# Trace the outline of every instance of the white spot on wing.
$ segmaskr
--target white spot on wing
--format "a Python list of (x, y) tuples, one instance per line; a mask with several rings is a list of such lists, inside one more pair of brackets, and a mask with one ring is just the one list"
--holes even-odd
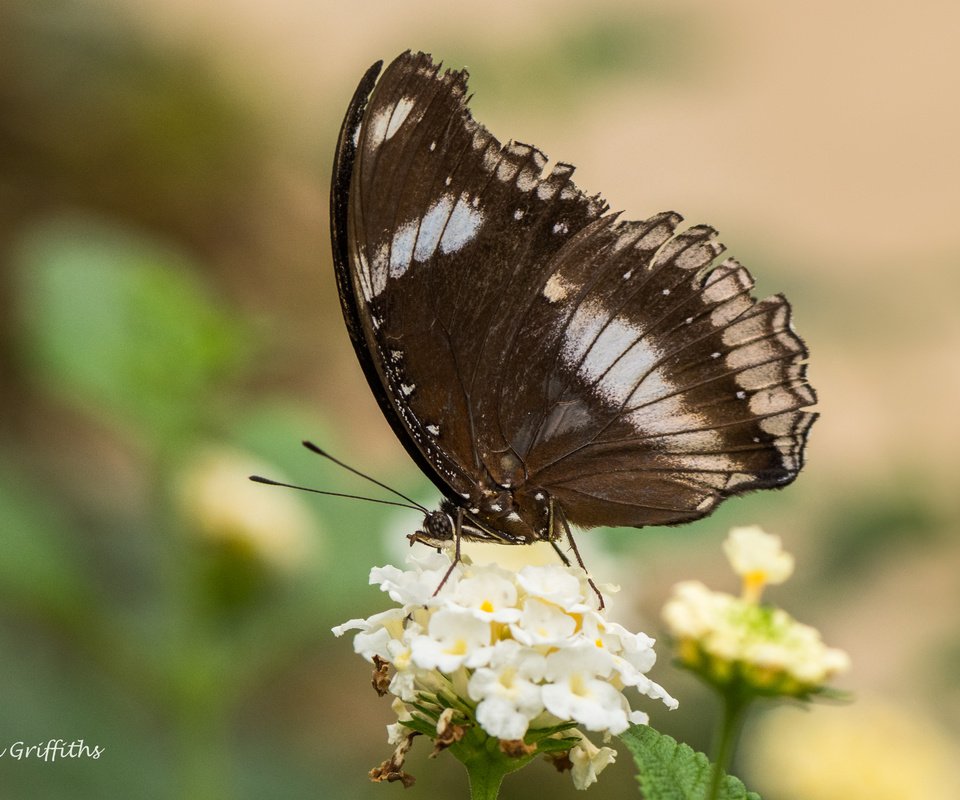
[[(588, 344), (590, 348), (577, 357), (582, 359), (577, 375), (589, 384), (595, 384), (594, 391), (613, 407), (619, 406), (627, 402), (638, 388), (638, 381), (658, 383), (661, 379), (651, 371), (663, 355), (661, 351), (641, 336), (642, 331), (622, 317), (615, 317), (604, 327), (608, 314), (599, 302), (595, 301), (582, 305), (575, 315), (573, 322), (592, 331), (590, 336), (578, 349), (583, 350), (583, 344)], [(567, 360), (568, 354), (573, 355), (573, 349), (565, 339), (562, 355), (567, 364), (575, 359)], [(578, 316), (587, 319), (581, 323)]]
[(513, 180), (519, 168), (519, 165), (507, 158), (503, 158), (500, 162), (497, 168), (496, 175), (497, 179), (503, 182), (508, 182)]
[(375, 151), (383, 142), (385, 138), (390, 119), (390, 109), (381, 109), (374, 114), (370, 121), (370, 132), (366, 144), (368, 150)]
[(748, 404), (750, 412), (759, 416), (765, 416), (780, 412), (789, 411), (794, 405), (795, 401), (793, 395), (780, 387), (772, 387), (756, 391), (751, 397)]
[(605, 309), (597, 300), (591, 300), (583, 303), (576, 311), (565, 328), (561, 352), (562, 359), (568, 368), (574, 368), (585, 354), (593, 340), (599, 333), (606, 319)]
[(415, 105), (416, 102), (414, 98), (404, 97), (397, 104), (390, 118), (385, 134), (384, 139), (389, 140), (399, 129)]
[(539, 199), (544, 200), (549, 200), (557, 193), (557, 187), (553, 182), (547, 181), (542, 181), (537, 188), (537, 194)]
[(422, 219), (413, 256), (418, 262), (422, 262), (430, 258), (435, 252), (444, 230), (444, 226), (450, 216), (453, 206), (453, 197), (446, 193), (430, 207)]
[(661, 223), (653, 228), (642, 236), (637, 243), (636, 247), (642, 250), (651, 250), (659, 248), (673, 233), (673, 227), (667, 224)]
[(519, 189), (524, 192), (530, 191), (532, 189), (536, 186), (539, 180), (539, 175), (528, 168), (524, 168), (520, 172), (517, 178), (516, 184)]
[[(594, 299), (581, 305), (566, 328), (561, 349), (561, 359), (568, 369), (576, 369), (578, 377), (591, 387), (593, 393), (612, 409), (625, 408), (624, 420), (641, 436), (664, 435), (694, 431), (687, 435), (692, 446), (699, 450), (708, 450), (722, 446), (722, 436), (715, 430), (700, 430), (705, 422), (698, 413), (686, 407), (682, 393), (671, 379), (665, 366), (659, 363), (663, 357), (661, 349), (632, 322), (620, 316), (610, 317), (610, 313), (599, 300)], [(721, 455), (724, 469), (729, 459)]]
[(361, 286), (361, 290), (366, 300), (370, 302), (385, 289), (388, 271), (389, 245), (384, 242), (375, 247), (372, 261), (368, 261), (364, 248), (359, 248), (358, 253), (361, 263), (358, 273)]
[(445, 254), (458, 251), (476, 237), (485, 217), (481, 209), (471, 207), (466, 201), (465, 193), (460, 198), (451, 213), (439, 244), (440, 250)]
[(395, 233), (391, 245), (389, 274), (391, 278), (398, 278), (405, 274), (411, 263), (417, 234), (417, 224), (412, 221), (401, 225)]
[(733, 489), (753, 482), (756, 478), (756, 476), (748, 473), (744, 473), (732, 473), (729, 478), (726, 485), (726, 489)]
[(552, 303), (562, 301), (568, 296), (572, 286), (567, 282), (563, 278), (559, 273), (554, 273), (548, 280), (544, 287), (542, 293), (545, 298)]

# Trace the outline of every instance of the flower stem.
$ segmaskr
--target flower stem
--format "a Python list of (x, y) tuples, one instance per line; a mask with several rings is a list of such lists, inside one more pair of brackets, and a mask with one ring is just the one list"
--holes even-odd
[(719, 728), (716, 735), (713, 751), (713, 760), (714, 766), (708, 800), (717, 800), (720, 796), (720, 790), (723, 778), (729, 766), (734, 751), (745, 712), (749, 704), (749, 699), (744, 699), (739, 692), (731, 690), (723, 693), (723, 712)]
[(489, 760), (485, 759), (478, 759), (465, 764), (469, 778), (471, 800), (497, 800), (505, 772)]
[(535, 747), (530, 753), (517, 756), (508, 755), (501, 750), (499, 740), (486, 734), (478, 726), (470, 726), (462, 740), (452, 745), (449, 751), (466, 767), (468, 774), (471, 800), (497, 800), (504, 776), (521, 768), (532, 761), (538, 755)]

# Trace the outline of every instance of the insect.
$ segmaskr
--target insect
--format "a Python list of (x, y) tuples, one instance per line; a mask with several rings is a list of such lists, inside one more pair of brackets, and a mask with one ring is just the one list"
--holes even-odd
[(587, 196), (572, 183), (573, 166), (560, 162), (546, 172), (547, 157), (535, 147), (511, 141), (503, 144), (470, 115), (466, 71), (441, 70), (428, 54), (406, 52), (384, 69), (379, 61), (365, 73), (350, 103), (337, 144), (331, 192), (331, 226), (335, 271), (345, 322), (365, 376), (386, 418), (409, 454), (444, 496), (437, 511), (430, 512), (411, 540), (439, 546), (466, 539), (517, 545), (546, 541), (555, 545), (565, 534), (576, 554), (569, 526), (642, 526), (684, 523), (707, 515), (726, 497), (790, 483), (800, 471), (816, 393), (805, 380), (806, 345), (791, 329), (791, 307), (782, 295), (755, 300), (750, 272), (723, 252), (713, 228), (699, 225), (680, 230), (681, 216), (667, 211), (641, 221), (622, 221), (599, 196)]

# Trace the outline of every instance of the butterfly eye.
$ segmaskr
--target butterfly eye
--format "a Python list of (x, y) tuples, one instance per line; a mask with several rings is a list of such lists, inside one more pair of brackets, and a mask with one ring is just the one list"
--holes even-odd
[(423, 524), (426, 532), (434, 541), (449, 541), (453, 539), (453, 525), (448, 515), (441, 511), (433, 511), (425, 517)]

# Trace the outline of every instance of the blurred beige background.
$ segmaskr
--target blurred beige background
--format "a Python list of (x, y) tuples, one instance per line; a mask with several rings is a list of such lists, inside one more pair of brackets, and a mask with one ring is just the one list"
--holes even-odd
[[(720, 229), (733, 253), (744, 239), (762, 253), (774, 249), (803, 282), (818, 287), (818, 299), (797, 310), (798, 324), (822, 316), (832, 332), (850, 337), (841, 359), (817, 351), (811, 367), (818, 384), (826, 386), (814, 455), (857, 460), (857, 469), (888, 471), (904, 459), (950, 459), (957, 468), (957, 423), (950, 425), (960, 389), (955, 353), (960, 320), (948, 292), (958, 247), (954, 230), (960, 171), (954, 149), (960, 135), (960, 113), (955, 113), (960, 61), (953, 45), (960, 22), (960, 11), (951, 3), (807, 3), (801, 6), (755, 2), (710, 3), (696, 2), (487, 2), (455, 9), (431, 2), (345, 4), (306, 2), (232, 2), (228, 16), (218, 3), (130, 3), (114, 0), (168, 42), (196, 47), (215, 62), (225, 78), (271, 103), (275, 123), (297, 138), (313, 136), (339, 120), (339, 105), (367, 64), (410, 47), (434, 53), (451, 66), (471, 68), (477, 114), (500, 138), (535, 142), (551, 156), (577, 164), (579, 183), (635, 217), (674, 207), (691, 222), (707, 221)], [(665, 65), (663, 77), (612, 73), (585, 87), (576, 85), (576, 67), (559, 68), (564, 80), (551, 78), (552, 58), (563, 61), (562, 44), (576, 39), (578, 28), (597, 27), (612, 38), (621, 17), (625, 26), (611, 59), (629, 62), (631, 27), (642, 29), (648, 14), (670, 39), (651, 46)], [(510, 102), (500, 102), (483, 89), (493, 78), (457, 56), (462, 53), (498, 63), (495, 78)], [(764, 264), (751, 263), (762, 285), (769, 274)], [(324, 202), (326, 185), (310, 185)]]

